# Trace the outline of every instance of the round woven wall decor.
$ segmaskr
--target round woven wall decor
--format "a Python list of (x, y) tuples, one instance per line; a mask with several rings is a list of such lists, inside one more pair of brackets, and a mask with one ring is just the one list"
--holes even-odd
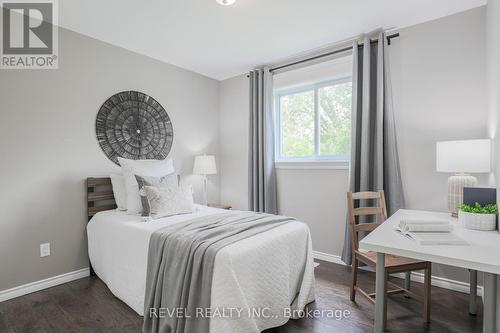
[(96, 119), (96, 133), (98, 142), (103, 151), (110, 160), (118, 165), (118, 157), (130, 159), (162, 159), (166, 158), (171, 148), (173, 140), (173, 129), (171, 121), (165, 109), (153, 98), (143, 93), (135, 91), (123, 91), (112, 96), (101, 106)]

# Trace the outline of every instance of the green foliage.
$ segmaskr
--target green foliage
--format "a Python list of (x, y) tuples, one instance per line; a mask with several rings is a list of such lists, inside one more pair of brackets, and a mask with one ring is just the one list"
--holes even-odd
[(314, 92), (313, 90), (295, 94), (283, 96), (280, 101), (281, 105), (282, 137), (282, 155), (292, 157), (300, 157), (313, 156), (315, 151), (314, 146)]
[(470, 213), (483, 214), (497, 214), (498, 210), (496, 204), (488, 204), (483, 206), (476, 202), (475, 205), (471, 206), (472, 205), (463, 204), (460, 208), (461, 211)]
[[(320, 139), (319, 154), (324, 156), (349, 155), (350, 151), (352, 95), (352, 82), (344, 83), (318, 88), (319, 135)], [(314, 109), (315, 97), (314, 89), (298, 93), (282, 96), (279, 101), (281, 110), (282, 152), (283, 156), (292, 157), (309, 157), (315, 155), (315, 113)]]
[(352, 95), (352, 86), (351, 81), (333, 86), (324, 87), (319, 90), (320, 112), (320, 154), (329, 156), (336, 155), (349, 155), (350, 150)]

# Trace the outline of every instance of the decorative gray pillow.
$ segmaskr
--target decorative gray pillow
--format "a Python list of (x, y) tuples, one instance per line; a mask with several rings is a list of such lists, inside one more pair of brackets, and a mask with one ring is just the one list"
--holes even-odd
[(150, 206), (145, 194), (144, 190), (143, 190), (145, 186), (152, 186), (160, 188), (169, 188), (178, 189), (178, 179), (177, 174), (173, 173), (160, 177), (135, 175), (139, 188), (139, 193), (141, 198), (142, 208), (142, 216), (150, 216)]
[(170, 188), (149, 186), (144, 186), (144, 190), (150, 207), (150, 217), (154, 219), (175, 215), (191, 213), (195, 211), (191, 187), (185, 187)]

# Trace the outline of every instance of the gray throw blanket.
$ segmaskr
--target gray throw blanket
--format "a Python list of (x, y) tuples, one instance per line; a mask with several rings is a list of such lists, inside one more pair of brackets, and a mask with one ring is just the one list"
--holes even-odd
[(268, 214), (249, 212), (226, 212), (197, 218), (185, 223), (175, 224), (155, 231), (150, 238), (149, 246), (143, 333), (208, 333), (210, 320), (197, 315), (200, 308), (204, 311), (210, 307), (212, 280), (216, 255), (222, 248), (238, 241), (269, 230), (293, 220), (292, 218)]

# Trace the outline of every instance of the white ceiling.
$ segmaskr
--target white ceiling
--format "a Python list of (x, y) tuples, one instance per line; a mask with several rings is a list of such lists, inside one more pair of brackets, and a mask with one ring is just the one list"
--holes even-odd
[(275, 62), (296, 54), (349, 38), (379, 28), (400, 28), (438, 18), (485, 4), (487, 0), (237, 0), (234, 5), (225, 7), (218, 5), (215, 0), (63, 0), (59, 2), (60, 14), (60, 26), (171, 64), (221, 80), (246, 72), (255, 66)]

